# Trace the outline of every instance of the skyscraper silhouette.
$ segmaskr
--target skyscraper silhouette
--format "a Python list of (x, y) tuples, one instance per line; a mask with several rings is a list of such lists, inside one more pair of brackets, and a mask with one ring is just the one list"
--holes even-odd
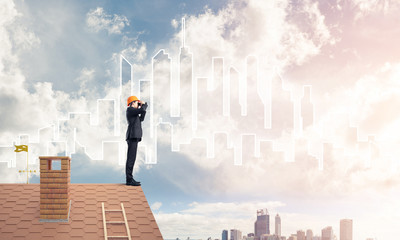
[(280, 237), (281, 235), (281, 219), (278, 213), (275, 218), (275, 234)]
[(352, 232), (353, 221), (350, 219), (343, 219), (341, 220), (340, 221), (340, 240), (352, 240)]
[(192, 107), (194, 100), (193, 98), (195, 89), (193, 89), (193, 55), (190, 51), (189, 47), (185, 45), (185, 21), (186, 20), (182, 19), (182, 45), (180, 49), (179, 62), (179, 88), (180, 104), (179, 108), (180, 112), (180, 116), (183, 117), (190, 118), (193, 125)]
[[(153, 94), (153, 113), (161, 115), (164, 117), (170, 117), (172, 112), (171, 107), (173, 102), (171, 95), (171, 60), (166, 52), (162, 48), (153, 58), (153, 63), (152, 61), (153, 69), (153, 82), (152, 86)], [(158, 118), (155, 118), (154, 121), (158, 121)], [(161, 112), (164, 110), (166, 112)]]
[[(262, 234), (270, 234), (269, 221), (269, 214), (267, 209), (266, 209), (261, 209), (257, 210), (257, 219), (255, 223), (255, 235), (256, 239), (259, 239)], [(265, 212), (263, 211), (265, 210)]]
[(311, 229), (308, 229), (306, 232), (306, 239), (309, 240), (313, 240), (313, 233)]
[(228, 240), (228, 231), (227, 230), (223, 230), (222, 233), (222, 240)]
[(304, 231), (300, 230), (298, 230), (297, 233), (297, 240), (306, 240), (306, 236)]
[(333, 237), (333, 230), (331, 226), (329, 226), (327, 227), (323, 229), (322, 228), (321, 235), (321, 240), (331, 240), (335, 239)]
[(230, 240), (242, 240), (242, 234), (240, 230), (234, 229), (229, 230), (231, 231), (231, 235)]

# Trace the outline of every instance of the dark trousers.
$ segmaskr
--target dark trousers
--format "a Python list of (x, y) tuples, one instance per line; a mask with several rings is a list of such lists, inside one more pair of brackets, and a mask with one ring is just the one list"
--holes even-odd
[(129, 139), (127, 140), (128, 148), (127, 154), (126, 169), (126, 178), (127, 182), (132, 180), (133, 178), (132, 174), (136, 158), (137, 152), (138, 143), (138, 139)]

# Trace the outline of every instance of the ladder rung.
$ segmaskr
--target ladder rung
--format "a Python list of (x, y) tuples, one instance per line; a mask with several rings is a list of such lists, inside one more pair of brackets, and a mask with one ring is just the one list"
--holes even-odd
[(105, 223), (116, 224), (125, 224), (125, 222), (123, 221), (108, 221)]
[(128, 238), (128, 236), (108, 236), (108, 238)]
[(112, 209), (108, 210), (104, 210), (107, 212), (122, 212), (122, 210), (116, 209)]

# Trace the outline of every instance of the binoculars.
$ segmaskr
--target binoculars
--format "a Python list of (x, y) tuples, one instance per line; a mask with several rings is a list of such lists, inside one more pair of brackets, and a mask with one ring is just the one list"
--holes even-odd
[[(143, 105), (142, 101), (139, 101), (138, 104), (138, 106), (142, 106)], [(147, 104), (149, 103), (147, 102), (146, 102)]]

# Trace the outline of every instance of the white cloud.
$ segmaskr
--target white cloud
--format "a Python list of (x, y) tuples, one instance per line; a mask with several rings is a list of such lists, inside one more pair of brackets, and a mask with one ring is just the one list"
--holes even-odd
[(91, 68), (91, 69), (84, 67), (81, 71), (79, 76), (75, 80), (79, 85), (80, 87), (78, 93), (78, 95), (83, 96), (92, 96), (92, 97), (96, 96), (96, 95), (98, 91), (97, 87), (95, 83), (93, 83), (95, 75), (95, 69)]
[(179, 24), (177, 20), (176, 19), (172, 19), (171, 22), (171, 26), (173, 26), (176, 30), (178, 28)]
[[(134, 60), (135, 63), (141, 62), (146, 59), (147, 55), (147, 50), (146, 45), (145, 43), (141, 43), (140, 46), (131, 46), (121, 51), (120, 55), (121, 54), (126, 58)], [(133, 67), (135, 67), (134, 65)]]
[[(324, 21), (324, 17), (319, 10), (317, 3), (306, 2), (292, 9), (287, 1), (279, 1), (269, 2), (252, 0), (242, 4), (230, 4), (215, 14), (209, 9), (197, 16), (189, 16), (186, 20), (186, 40), (187, 44), (195, 54), (195, 62), (209, 62), (212, 56), (223, 56), (241, 71), (241, 63), (247, 55), (253, 54), (259, 56), (267, 57), (269, 63), (281, 68), (294, 63), (301, 64), (318, 53), (320, 48), (331, 41), (329, 30)], [(208, 76), (208, 63), (205, 67), (201, 67), (202, 64), (197, 64), (196, 74)], [(295, 19), (289, 21), (292, 15), (307, 15), (307, 18)], [(176, 42), (180, 42), (181, 32), (176, 37)]]
[(2, 1), (0, 4), (0, 11), (2, 17), (0, 21), (0, 44), (1, 48), (0, 55), (0, 76), (2, 80), (0, 85), (2, 91), (5, 83), (6, 76), (8, 77), (10, 70), (8, 66), (9, 64), (13, 64), (17, 61), (16, 57), (12, 53), (12, 42), (10, 38), (9, 34), (13, 29), (9, 27), (15, 20), (19, 15), (15, 8), (13, 1)]
[(3, 16), (0, 21), (1, 26), (3, 26), (13, 21), (14, 21), (15, 17), (19, 15), (15, 8), (15, 3), (14, 5), (13, 1), (2, 1), (0, 4), (1, 4), (0, 11), (1, 15)]
[(156, 202), (152, 204), (151, 207), (152, 211), (156, 211), (160, 209), (162, 205), (162, 203), (160, 202)]
[(88, 12), (86, 16), (86, 22), (88, 27), (92, 29), (94, 30), (92, 31), (98, 32), (102, 30), (107, 30), (109, 34), (121, 34), (121, 31), (126, 27), (124, 26), (129, 26), (129, 21), (126, 16), (114, 14), (115, 15), (110, 15), (104, 12), (103, 8), (99, 7), (95, 8), (97, 9), (93, 9)]
[(33, 47), (36, 47), (39, 43), (40, 45), (40, 39), (32, 32), (25, 28), (21, 27), (17, 27), (13, 32), (14, 37), (13, 35), (14, 44), (23, 50), (27, 50)]
[(351, 2), (355, 9), (355, 20), (358, 20), (364, 17), (374, 14), (384, 15), (391, 14), (396, 14), (399, 9), (400, 5), (399, 1), (393, 0), (384, 0), (380, 1), (374, 0), (352, 0)]

